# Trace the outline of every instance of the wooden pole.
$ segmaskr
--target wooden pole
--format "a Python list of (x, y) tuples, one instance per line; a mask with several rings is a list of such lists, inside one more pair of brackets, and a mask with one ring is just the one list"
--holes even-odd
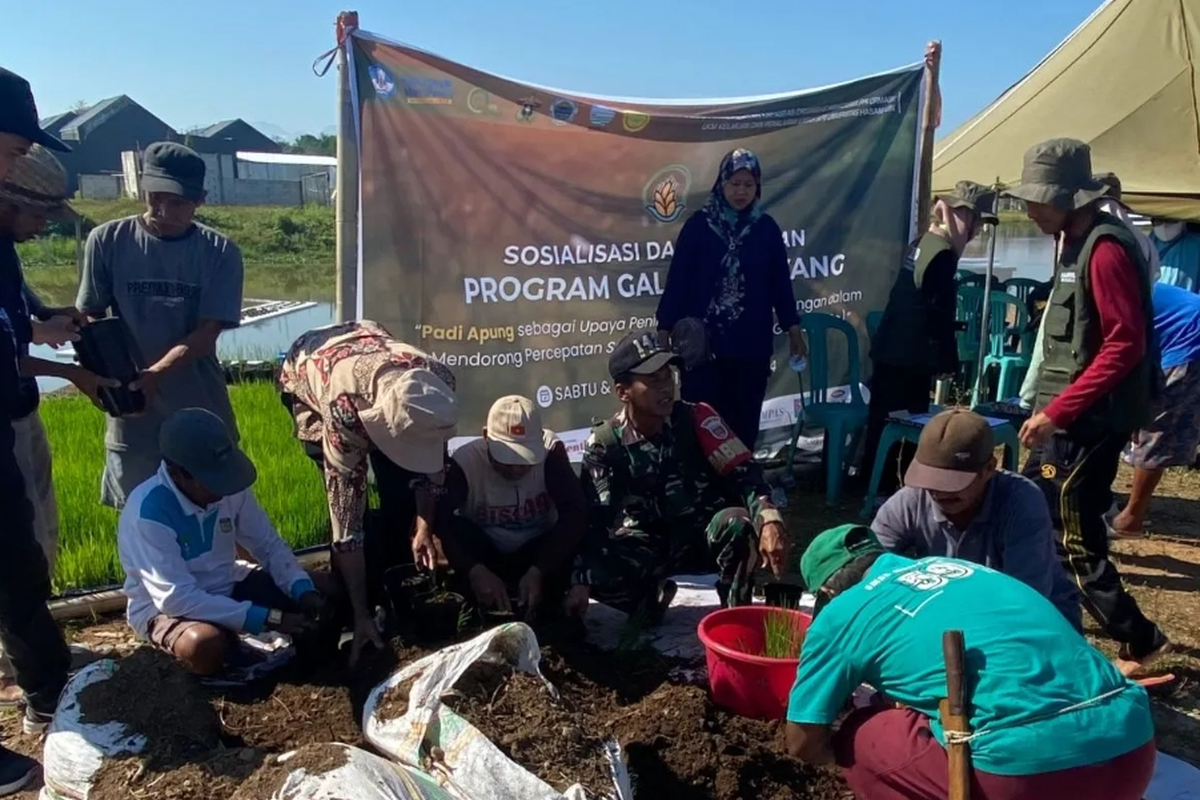
[(918, 200), (916, 232), (919, 237), (930, 225), (930, 203), (932, 191), (932, 165), (935, 131), (940, 123), (941, 101), (939, 82), (942, 42), (934, 40), (927, 44), (925, 57), (926, 63), (923, 89), (925, 100), (921, 124), (920, 161), (917, 196)]
[(351, 47), (349, 36), (351, 31), (358, 28), (358, 13), (352, 11), (339, 14), (336, 25), (338, 48), (338, 110), (337, 165), (335, 211), (337, 244), (336, 261), (337, 276), (335, 313), (337, 321), (347, 321), (357, 317), (358, 298), (357, 294), (358, 250), (359, 153), (350, 84), (349, 54)]
[(947, 687), (947, 697), (940, 702), (940, 716), (947, 743), (949, 778), (948, 800), (969, 800), (971, 785), (971, 768), (969, 746), (966, 741), (951, 741), (954, 733), (966, 735), (970, 732), (965, 683), (965, 645), (962, 631), (950, 630), (943, 633), (943, 655), (945, 664)]

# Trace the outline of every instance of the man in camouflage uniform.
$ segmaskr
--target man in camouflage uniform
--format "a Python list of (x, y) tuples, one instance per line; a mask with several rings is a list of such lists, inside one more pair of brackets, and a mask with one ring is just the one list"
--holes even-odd
[(589, 507), (588, 539), (577, 562), (567, 608), (574, 613), (583, 614), (589, 597), (631, 614), (644, 613), (651, 622), (659, 620), (675, 593), (670, 575), (718, 572), (717, 590), (723, 606), (746, 604), (751, 600), (753, 573), (759, 553), (776, 576), (784, 572), (787, 540), (781, 516), (770, 500), (771, 490), (748, 450), (711, 406), (675, 400), (677, 355), (662, 348), (653, 329), (632, 332), (617, 345), (608, 362), (615, 393), (625, 407), (614, 417), (596, 424), (584, 450), (582, 476)]

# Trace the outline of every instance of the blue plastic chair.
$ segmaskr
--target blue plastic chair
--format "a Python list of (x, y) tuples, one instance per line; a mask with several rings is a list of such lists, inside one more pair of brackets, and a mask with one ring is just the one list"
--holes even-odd
[[(882, 476), (887, 453), (895, 443), (902, 441), (916, 444), (924, 427), (932, 417), (943, 409), (931, 404), (929, 413), (908, 418), (893, 418), (889, 420), (882, 434), (870, 481), (863, 505), (860, 510), (860, 518), (869, 519), (873, 517), (878, 489)], [(1007, 421), (989, 417), (997, 445), (1004, 446), (1004, 468), (1010, 471), (1016, 471), (1019, 448), (1018, 433), (1015, 427)]]
[[(787, 462), (787, 473), (791, 473), (798, 438), (806, 421), (823, 428), (826, 448), (826, 500), (829, 505), (835, 504), (839, 496), (847, 458), (855, 449), (855, 444), (847, 450), (847, 437), (853, 437), (856, 444), (867, 422), (868, 408), (860, 390), (861, 374), (858, 329), (841, 317), (821, 312), (812, 312), (801, 316), (801, 326), (806, 335), (809, 347), (808, 364), (810, 387), (807, 401), (794, 423), (791, 434), (792, 445)], [(849, 389), (851, 397), (850, 402), (841, 402), (830, 398), (831, 382), (829, 348), (830, 333), (839, 333), (845, 338)], [(799, 375), (801, 394), (804, 398), (803, 375)]]
[[(984, 372), (988, 372), (993, 365), (999, 368), (999, 379), (997, 387), (997, 400), (1012, 397), (1018, 394), (1026, 371), (1031, 361), (1031, 351), (1035, 334), (1028, 333), (1028, 315), (1025, 303), (1014, 295), (1003, 291), (992, 291), (989, 298), (988, 351), (984, 361)], [(1020, 347), (1016, 351), (1009, 346), (1009, 341), (1014, 335), (1020, 337)], [(1015, 309), (1015, 321), (1009, 325), (1009, 309)], [(973, 393), (972, 405), (978, 405), (981, 399)]]

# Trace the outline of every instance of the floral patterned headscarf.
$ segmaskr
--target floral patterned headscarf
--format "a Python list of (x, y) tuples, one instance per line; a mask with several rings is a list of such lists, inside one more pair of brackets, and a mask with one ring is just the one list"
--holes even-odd
[[(743, 241), (761, 215), (761, 168), (757, 158), (750, 150), (739, 148), (728, 153), (723, 159), (704, 211), (709, 227), (719, 236), (726, 248), (721, 260), (722, 272), (721, 281), (711, 300), (704, 321), (720, 329), (730, 324), (742, 314), (745, 281), (740, 262), (740, 249)], [(757, 187), (754, 201), (746, 208), (739, 211), (730, 205), (724, 196), (724, 185), (736, 172), (746, 170), (754, 177)]]

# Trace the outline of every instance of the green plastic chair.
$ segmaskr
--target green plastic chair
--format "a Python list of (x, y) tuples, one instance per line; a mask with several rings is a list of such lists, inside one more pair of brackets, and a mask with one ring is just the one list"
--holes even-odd
[[(994, 291), (990, 293), (988, 331), (988, 353), (985, 357), (984, 368), (985, 374), (993, 366), (998, 366), (999, 372), (996, 400), (1002, 400), (1019, 394), (1021, 383), (1031, 361), (1031, 351), (1035, 334), (1027, 333), (1028, 317), (1025, 302), (1005, 291)], [(1020, 337), (1020, 350), (1014, 350), (1007, 345), (1014, 333)], [(1011, 326), (1008, 321), (1009, 309), (1015, 309), (1015, 321)], [(973, 392), (972, 406), (977, 405), (980, 401), (977, 393)]]
[[(819, 311), (802, 315), (801, 324), (809, 344), (808, 369), (810, 385), (809, 398), (793, 425), (791, 433), (791, 445), (786, 471), (791, 474), (798, 438), (806, 421), (823, 428), (826, 452), (826, 503), (833, 506), (838, 500), (848, 454), (852, 454), (867, 422), (868, 408), (860, 390), (861, 374), (858, 329), (840, 317)], [(831, 395), (831, 379), (829, 357), (829, 341), (831, 333), (841, 334), (846, 340), (850, 402), (842, 402)], [(803, 374), (799, 374), (800, 390), (804, 398)], [(847, 437), (853, 437), (854, 443), (847, 450)]]
[(957, 331), (956, 338), (960, 368), (960, 377), (966, 386), (973, 386), (981, 337), (980, 330), (983, 292), (981, 287), (969, 286), (960, 286), (957, 293), (956, 322), (965, 323), (965, 330)]
[(959, 288), (974, 287), (978, 286), (981, 290), (985, 282), (985, 276), (970, 270), (963, 269), (959, 269), (955, 275)]
[(1021, 302), (1026, 304), (1031, 293), (1036, 289), (1044, 285), (1043, 282), (1029, 278), (1014, 277), (1004, 282), (1001, 287), (1004, 291), (1017, 297)]

